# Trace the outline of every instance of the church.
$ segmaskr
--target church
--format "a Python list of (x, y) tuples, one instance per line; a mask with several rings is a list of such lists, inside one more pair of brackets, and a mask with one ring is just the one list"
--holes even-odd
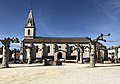
[[(31, 9), (28, 16), (26, 24), (24, 30), (24, 39), (21, 44), (21, 57), (20, 57), (23, 61), (27, 59), (31, 56), (32, 59), (47, 57), (51, 57), (54, 61), (62, 59), (69, 60), (73, 60), (77, 62), (79, 53), (82, 53), (84, 59), (85, 58), (89, 58), (90, 56), (90, 52), (89, 48), (90, 44), (90, 40), (86, 37), (40, 37), (36, 36), (36, 28), (33, 14), (32, 9)], [(105, 57), (105, 52), (102, 48), (100, 51), (97, 47), (98, 55), (96, 56), (98, 56), (101, 57), (99, 56)], [(79, 47), (75, 47), (78, 45), (79, 45)], [(104, 46), (103, 46), (104, 48), (106, 47)], [(98, 44), (101, 45), (103, 44)]]

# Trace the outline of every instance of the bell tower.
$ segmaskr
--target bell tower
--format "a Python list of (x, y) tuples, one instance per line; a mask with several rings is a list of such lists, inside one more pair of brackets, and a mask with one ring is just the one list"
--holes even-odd
[(24, 34), (24, 38), (27, 39), (34, 39), (36, 35), (36, 29), (33, 15), (32, 9), (30, 9), (30, 10), (27, 21), (25, 27)]

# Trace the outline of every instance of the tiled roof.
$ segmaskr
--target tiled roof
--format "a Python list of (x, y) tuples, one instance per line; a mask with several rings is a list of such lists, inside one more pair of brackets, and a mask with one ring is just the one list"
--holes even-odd
[(107, 49), (109, 50), (113, 49), (117, 48), (115, 49), (119, 48), (120, 48), (120, 45), (116, 46), (112, 46)]
[(33, 39), (24, 39), (23, 42), (26, 43), (31, 43), (29, 42), (38, 43), (85, 43), (86, 44), (90, 42), (90, 40), (86, 37), (77, 37), (73, 38), (75, 37), (70, 38), (68, 37), (69, 38), (63, 37), (37, 37)]

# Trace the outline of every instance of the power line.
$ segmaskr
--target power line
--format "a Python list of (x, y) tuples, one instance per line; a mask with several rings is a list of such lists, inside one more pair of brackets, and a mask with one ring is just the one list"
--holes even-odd
[(108, 42), (120, 42), (120, 41), (115, 41), (105, 40)]

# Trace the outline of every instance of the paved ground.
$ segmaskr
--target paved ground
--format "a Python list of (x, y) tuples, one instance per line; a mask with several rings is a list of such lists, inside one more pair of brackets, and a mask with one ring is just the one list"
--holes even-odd
[(43, 66), (40, 64), (29, 64), (31, 65), (25, 64), (10, 64), (10, 67), (12, 68), (0, 69), (0, 84), (119, 84), (120, 82), (120, 64), (96, 64), (97, 67), (95, 68), (89, 68), (89, 64), (83, 64), (67, 63), (66, 65), (66, 63), (62, 65), (64, 66)]

